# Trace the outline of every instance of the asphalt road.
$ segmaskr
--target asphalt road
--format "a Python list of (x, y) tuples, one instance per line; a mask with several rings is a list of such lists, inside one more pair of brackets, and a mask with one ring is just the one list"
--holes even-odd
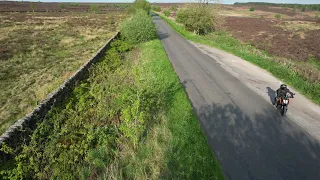
[(292, 180), (296, 179), (301, 180), (320, 180), (320, 142), (311, 136), (302, 128), (286, 117), (280, 117), (278, 112), (273, 106), (227, 71), (213, 58), (203, 53), (185, 39), (178, 34), (159, 17), (154, 15), (154, 22), (157, 27), (157, 33), (178, 76), (186, 91), (200, 122), (200, 124), (216, 157), (220, 163), (226, 179), (242, 180), (243, 179), (265, 179), (269, 180), (284, 179)]

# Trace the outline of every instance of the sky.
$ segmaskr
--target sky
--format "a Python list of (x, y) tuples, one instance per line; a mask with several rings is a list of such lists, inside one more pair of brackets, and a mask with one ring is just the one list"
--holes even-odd
[[(219, 0), (224, 4), (232, 4), (235, 2), (263, 2), (282, 3), (288, 3), (307, 4), (320, 4), (320, 0)], [(40, 0), (42, 2), (107, 2), (133, 2), (133, 0)], [(196, 2), (196, 0), (147, 0), (150, 2), (155, 2), (159, 3), (164, 2), (162, 3), (173, 2)], [(30, 1), (40, 1), (38, 0), (29, 0)], [(25, 0), (25, 1), (29, 1), (27, 0)]]

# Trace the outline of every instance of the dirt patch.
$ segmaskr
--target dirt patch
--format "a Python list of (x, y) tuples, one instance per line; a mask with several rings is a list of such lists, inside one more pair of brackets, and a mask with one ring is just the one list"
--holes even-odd
[(320, 61), (320, 54), (319, 56), (320, 48), (320, 29), (308, 29), (304, 28), (299, 30), (289, 30), (285, 28), (287, 22), (269, 19), (248, 18), (240, 17), (227, 17), (225, 23), (227, 30), (231, 32), (235, 37), (243, 42), (249, 43), (260, 49), (265, 50), (269, 53), (278, 56), (292, 59), (301, 61), (305, 61), (313, 57)]

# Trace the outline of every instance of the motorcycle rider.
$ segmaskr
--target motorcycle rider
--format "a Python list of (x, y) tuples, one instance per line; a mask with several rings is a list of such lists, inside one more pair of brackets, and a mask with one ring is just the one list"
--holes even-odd
[(290, 93), (292, 98), (293, 98), (293, 95), (296, 95), (288, 89), (286, 84), (281, 84), (279, 89), (277, 91), (276, 89), (275, 98), (275, 105), (277, 106), (278, 103), (280, 99), (280, 97), (285, 96), (286, 96), (287, 93)]

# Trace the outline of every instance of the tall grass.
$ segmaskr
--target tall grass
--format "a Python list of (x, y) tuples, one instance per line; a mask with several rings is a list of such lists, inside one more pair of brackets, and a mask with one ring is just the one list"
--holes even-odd
[(311, 81), (310, 72), (306, 73), (306, 70), (302, 69), (291, 63), (285, 62), (281, 62), (274, 57), (260, 51), (254, 47), (250, 45), (242, 43), (238, 40), (234, 38), (228, 33), (219, 31), (206, 36), (202, 36), (194, 34), (185, 30), (183, 26), (176, 23), (176, 22), (161, 15), (160, 15), (168, 24), (180, 34), (184, 37), (192, 41), (204, 44), (221, 49), (228, 52), (240, 57), (260, 67), (269, 71), (276, 77), (289, 84), (316, 103), (320, 105), (320, 81)]
[(146, 179), (144, 178), (159, 179), (224, 179), (220, 167), (208, 146), (207, 141), (192, 110), (190, 103), (173, 69), (159, 40), (154, 40), (139, 46), (141, 56), (138, 65), (138, 71), (141, 77), (154, 93), (159, 99), (162, 105), (157, 107), (162, 110), (154, 116), (157, 118), (150, 122), (146, 132), (145, 140), (139, 142), (136, 149), (131, 146), (127, 146), (121, 154), (120, 159), (116, 164), (122, 164), (120, 170), (126, 179)]

